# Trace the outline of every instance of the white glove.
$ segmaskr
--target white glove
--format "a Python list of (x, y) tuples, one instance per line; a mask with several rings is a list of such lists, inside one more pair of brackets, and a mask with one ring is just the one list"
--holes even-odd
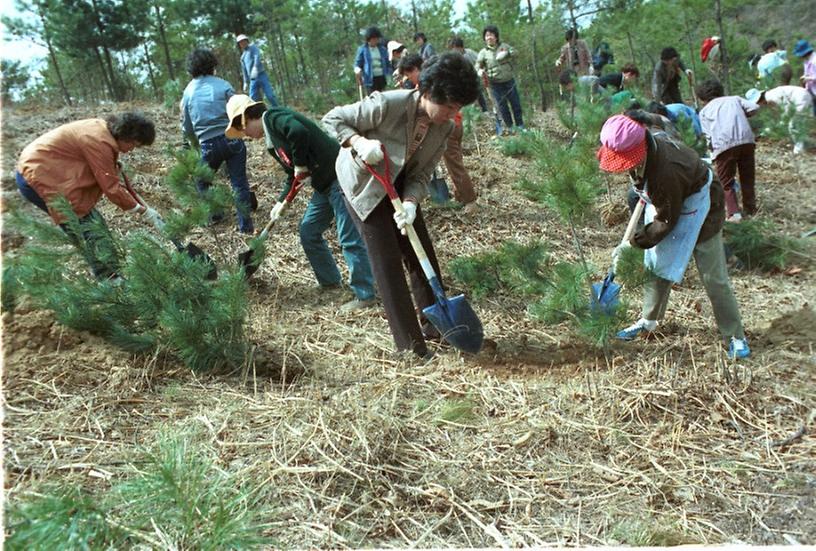
[(499, 52), (498, 52), (495, 57), (496, 61), (501, 61), (508, 57), (509, 52), (507, 50), (503, 50)]
[(353, 147), (363, 161), (371, 165), (376, 164), (383, 160), (384, 156), (383, 155), (381, 142), (378, 140), (370, 140), (360, 135), (355, 141)]
[(480, 69), (477, 69), (477, 74), (480, 79), (484, 78), (485, 72), (486, 71), (482, 68), (478, 68)]
[(354, 67), (354, 71), (355, 75), (362, 73), (362, 68), (359, 68), (361, 67), (355, 65)]
[(156, 210), (149, 206), (145, 205), (145, 210), (144, 215), (147, 219), (155, 228), (161, 232), (164, 228), (165, 224), (160, 214)]
[(686, 69), (685, 72), (688, 77), (692, 77), (693, 75), (693, 71), (690, 69)]
[(616, 272), (617, 267), (620, 257), (624, 250), (631, 248), (631, 244), (627, 241), (618, 245), (614, 250), (612, 254), (613, 268)]
[(401, 231), (402, 235), (407, 235), (406, 225), (412, 225), (416, 218), (417, 205), (412, 201), (405, 201), (402, 203), (404, 212), (395, 212), (393, 217), (398, 228)]
[(253, 68), (250, 73), (250, 79), (253, 80), (257, 79), (259, 72), (257, 69), (258, 68)]
[(560, 67), (562, 62), (560, 58), (556, 60), (555, 65), (556, 67)]
[(283, 211), (286, 207), (286, 203), (283, 201), (277, 203), (273, 208), (270, 214), (270, 220), (277, 220), (281, 215)]

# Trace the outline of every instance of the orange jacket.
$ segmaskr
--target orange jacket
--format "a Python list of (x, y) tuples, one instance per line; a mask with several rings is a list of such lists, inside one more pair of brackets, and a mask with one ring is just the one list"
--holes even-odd
[[(18, 161), (17, 168), (29, 184), (46, 203), (61, 195), (66, 197), (77, 216), (82, 217), (90, 212), (103, 194), (123, 210), (133, 209), (138, 204), (120, 183), (117, 165), (119, 151), (117, 142), (108, 130), (106, 121), (99, 119), (87, 119), (66, 124), (48, 132), (38, 138), (24, 149)], [(62, 221), (56, 212), (48, 210), (55, 222)]]

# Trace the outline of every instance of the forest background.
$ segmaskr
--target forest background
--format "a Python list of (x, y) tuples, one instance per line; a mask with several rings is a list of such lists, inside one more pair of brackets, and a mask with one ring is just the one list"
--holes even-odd
[[(482, 48), (481, 31), (486, 23), (499, 26), (502, 40), (518, 49), (516, 73), (525, 107), (549, 108), (557, 93), (557, 71), (554, 66), (566, 29), (576, 25), (592, 49), (603, 40), (612, 46), (616, 63), (604, 69), (606, 73), (632, 61), (641, 69), (641, 85), (648, 89), (652, 69), (663, 47), (674, 46), (700, 79), (712, 75), (699, 61), (699, 45), (706, 36), (723, 35), (727, 74), (720, 74), (731, 93), (743, 93), (753, 82), (747, 61), (765, 39), (775, 38), (782, 48), (791, 48), (796, 38), (807, 38), (816, 17), (816, 4), (803, 0), (567, 0), (513, 1), (501, 0), (469, 0), (463, 17), (458, 17), (454, 0), (369, 0), (226, 0), (204, 3), (193, 0), (16, 0), (17, 14), (2, 16), (7, 40), (28, 41), (43, 47), (48, 55), (38, 69), (26, 61), (2, 59), (4, 103), (91, 104), (108, 101), (159, 100), (173, 107), (189, 79), (184, 67), (185, 57), (196, 45), (214, 48), (220, 61), (219, 74), (239, 89), (242, 79), (234, 35), (245, 32), (259, 45), (278, 96), (287, 104), (318, 114), (357, 97), (351, 65), (364, 28), (376, 24), (388, 39), (400, 40), (412, 51), (412, 34), (422, 30), (439, 52), (451, 36), (462, 36), (467, 47), (477, 51)], [(794, 57), (794, 75), (800, 69)]]

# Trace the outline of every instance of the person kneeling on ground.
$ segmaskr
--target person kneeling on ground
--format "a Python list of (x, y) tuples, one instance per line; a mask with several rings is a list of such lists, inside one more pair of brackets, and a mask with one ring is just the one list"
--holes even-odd
[(296, 177), (304, 185), (311, 185), (314, 191), (300, 224), (300, 241), (321, 288), (333, 288), (341, 285), (341, 275), (323, 234), (335, 218), (339, 243), (349, 269), (349, 283), (355, 295), (355, 299), (343, 305), (340, 311), (351, 311), (372, 306), (376, 303), (375, 292), (368, 256), (362, 240), (349, 215), (336, 177), (335, 164), (340, 146), (315, 123), (303, 115), (285, 107), (274, 107), (267, 110), (263, 103), (252, 101), (247, 95), (235, 95), (228, 101), (227, 108), (230, 124), (225, 133), (228, 138), (241, 138), (245, 136), (256, 139), (265, 138), (267, 151), (278, 161), (288, 176), (287, 185), (280, 195), (272, 216), (277, 217)]
[[(464, 164), (462, 149), (463, 128), (461, 112), (457, 112), (454, 119), (455, 129), (448, 139), (446, 148), (443, 156), (445, 164), (452, 181), (454, 190), (454, 198), (465, 206), (465, 212), (473, 212), (476, 208), (476, 195), (473, 183)], [(419, 87), (419, 81), (423, 60), (418, 54), (411, 54), (402, 59), (399, 68), (400, 74), (403, 76), (417, 88)]]
[[(433, 268), (440, 275), (438, 261), (419, 206), (420, 201), (429, 194), (428, 183), (454, 128), (452, 120), (461, 107), (476, 100), (479, 88), (478, 78), (472, 66), (460, 54), (446, 53), (427, 61), (421, 73), (418, 90), (391, 91), (375, 94), (361, 102), (332, 109), (321, 121), (342, 145), (336, 164), (337, 174), (349, 211), (367, 246), (376, 282), (381, 295), (390, 329), (398, 350), (410, 350), (422, 358), (429, 355), (425, 339), (439, 338), (438, 331), (421, 315), (419, 324), (411, 296), (412, 291), (418, 312), (436, 302), (432, 290), (425, 279), (418, 259), (405, 235), (405, 225), (412, 224)], [(392, 181), (405, 207), (405, 213), (396, 213), (381, 183), (369, 173), (363, 162), (370, 164), (382, 176), (386, 175), (383, 147), (387, 152)], [(410, 293), (403, 271), (403, 261), (407, 265), (411, 283)]]
[[(15, 176), (18, 189), (22, 196), (41, 210), (49, 214), (83, 251), (95, 277), (101, 280), (118, 278), (120, 262), (103, 217), (94, 207), (103, 194), (120, 208), (131, 214), (142, 215), (155, 224), (160, 224), (160, 217), (154, 209), (139, 204), (119, 181), (118, 157), (120, 153), (127, 153), (138, 147), (151, 145), (155, 139), (155, 128), (153, 122), (137, 112), (128, 112), (103, 119), (88, 119), (65, 124), (41, 136), (24, 148), (17, 165)], [(53, 208), (53, 201), (61, 196), (65, 197), (79, 220), (80, 237), (65, 222), (64, 216)], [(86, 243), (83, 247), (80, 238)]]
[(646, 285), (642, 315), (636, 323), (620, 331), (617, 336), (620, 340), (632, 340), (642, 333), (653, 332), (665, 315), (672, 284), (681, 282), (690, 258), (694, 256), (701, 279), (712, 305), (717, 325), (728, 350), (728, 358), (744, 358), (750, 355), (738, 307), (728, 276), (722, 238), (723, 214), (723, 191), (712, 171), (692, 149), (663, 135), (652, 134), (641, 125), (625, 115), (616, 115), (607, 120), (600, 133), (601, 146), (597, 154), (602, 170), (615, 173), (627, 172), (635, 189), (645, 203), (645, 226), (636, 232), (629, 243), (618, 246), (613, 255), (616, 260), (623, 247), (634, 246), (645, 249), (644, 264), (656, 275)]

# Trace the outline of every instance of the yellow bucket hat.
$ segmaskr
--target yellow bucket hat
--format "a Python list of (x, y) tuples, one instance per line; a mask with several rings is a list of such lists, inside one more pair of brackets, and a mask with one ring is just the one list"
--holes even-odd
[[(228, 117), (230, 122), (225, 132), (226, 137), (232, 139), (240, 138), (244, 137), (244, 133), (243, 129), (246, 127), (245, 114), (246, 109), (264, 102), (252, 100), (248, 95), (236, 94), (228, 100), (226, 108)], [(240, 116), (241, 130), (234, 128), (235, 119)]]

